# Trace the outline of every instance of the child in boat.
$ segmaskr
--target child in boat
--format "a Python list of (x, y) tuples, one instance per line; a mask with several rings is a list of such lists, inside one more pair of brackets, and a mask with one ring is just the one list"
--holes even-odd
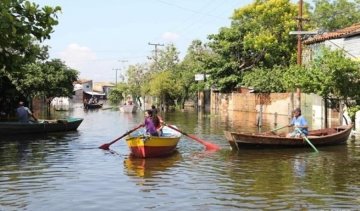
[(162, 118), (158, 115), (158, 111), (155, 106), (156, 105), (152, 105), (151, 108), (151, 109), (153, 113), (153, 121), (156, 128), (156, 131), (157, 129), (159, 135), (162, 136), (163, 134), (162, 128), (163, 128), (162, 124), (163, 122)]
[(157, 117), (156, 114), (154, 117), (152, 110), (146, 110), (145, 113), (145, 121), (143, 125), (146, 129), (146, 133), (151, 135), (152, 136), (159, 136), (159, 134), (156, 128), (154, 119), (158, 118)]
[(287, 126), (290, 127), (294, 126), (294, 127), (299, 129), (302, 132), (300, 132), (296, 129), (291, 133), (288, 134), (287, 137), (291, 137), (292, 138), (297, 137), (301, 137), (301, 135), (303, 135), (307, 136), (308, 134), (308, 125), (307, 121), (301, 114), (301, 110), (300, 108), (296, 108), (293, 112), (294, 116), (291, 121), (291, 123)]

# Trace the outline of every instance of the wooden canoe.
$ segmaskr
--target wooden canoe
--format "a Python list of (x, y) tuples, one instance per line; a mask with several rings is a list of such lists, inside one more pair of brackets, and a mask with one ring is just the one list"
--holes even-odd
[[(240, 147), (297, 147), (309, 147), (309, 144), (302, 138), (288, 138), (284, 135), (280, 135), (268, 133), (262, 134), (255, 134), (236, 132), (224, 131), (226, 138), (230, 145), (233, 150), (239, 150)], [(348, 139), (352, 129), (352, 124), (347, 126), (342, 126), (330, 128), (314, 130), (309, 131), (309, 135), (307, 137), (313, 145), (318, 146), (344, 144)]]
[(25, 123), (19, 122), (0, 122), (0, 134), (3, 135), (29, 134), (40, 133), (60, 132), (76, 130), (79, 126), (83, 120), (82, 118), (66, 118), (68, 119), (48, 120), (40, 120), (36, 122)]
[(174, 153), (181, 136), (181, 134), (169, 128), (164, 127), (163, 131), (164, 131), (162, 136), (149, 136), (141, 134), (131, 135), (131, 134), (126, 138), (127, 144), (131, 152), (131, 156), (141, 158), (160, 157), (169, 155)]

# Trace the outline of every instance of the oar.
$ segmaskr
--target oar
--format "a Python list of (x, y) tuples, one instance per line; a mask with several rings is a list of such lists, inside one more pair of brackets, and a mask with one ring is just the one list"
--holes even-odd
[(117, 141), (128, 135), (138, 129), (144, 125), (140, 125), (127, 132), (121, 136), (117, 138), (109, 143), (101, 145), (99, 148), (105, 150), (109, 150), (110, 145), (111, 145)]
[(215, 151), (220, 149), (220, 147), (218, 145), (207, 142), (199, 138), (182, 131), (174, 127), (163, 122), (163, 124), (172, 129), (178, 132), (179, 132), (184, 135), (187, 136), (192, 139), (202, 144), (206, 147), (206, 151), (207, 150)]
[(285, 126), (277, 128), (274, 129), (269, 132), (274, 132), (281, 129), (288, 127), (288, 125), (285, 125)]
[(318, 150), (316, 148), (305, 135), (299, 128), (296, 128), (297, 131), (302, 134), (304, 140), (306, 140), (306, 142), (316, 151), (314, 152), (318, 152)]
[(277, 128), (274, 129), (266, 132), (263, 132), (264, 134), (269, 133), (271, 133), (284, 128), (288, 127), (288, 125), (285, 125), (285, 126)]

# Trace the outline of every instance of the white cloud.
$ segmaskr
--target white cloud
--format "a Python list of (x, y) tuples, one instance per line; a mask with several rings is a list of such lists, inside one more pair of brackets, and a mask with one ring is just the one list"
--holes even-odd
[(65, 61), (66, 65), (80, 72), (79, 79), (89, 79), (95, 81), (108, 81), (110, 82), (115, 80), (114, 73), (112, 69), (114, 66), (114, 61), (106, 59), (97, 58), (96, 54), (93, 50), (88, 47), (84, 46), (80, 46), (80, 45), (76, 43), (72, 43), (67, 46), (64, 50), (59, 53), (59, 56), (61, 60)]
[(91, 49), (87, 47), (81, 46), (79, 44), (73, 43), (67, 46), (64, 51), (63, 51), (59, 53), (60, 58), (65, 61), (68, 66), (75, 69), (81, 69), (83, 68), (85, 64), (96, 59), (96, 55)]
[(172, 32), (165, 32), (162, 36), (162, 37), (164, 40), (172, 42), (177, 40), (180, 36), (176, 33)]

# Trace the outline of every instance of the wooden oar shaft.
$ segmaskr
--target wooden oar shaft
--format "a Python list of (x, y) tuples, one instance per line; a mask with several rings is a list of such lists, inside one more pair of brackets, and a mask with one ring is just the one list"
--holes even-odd
[(219, 150), (220, 148), (220, 147), (216, 145), (205, 141), (193, 135), (187, 134), (187, 133), (180, 130), (172, 126), (165, 123), (163, 123), (163, 124), (172, 129), (178, 132), (179, 132), (184, 135), (187, 136), (192, 139), (200, 143), (206, 147), (206, 150), (213, 150), (211, 151)]
[(319, 152), (318, 151), (316, 148), (305, 135), (299, 128), (296, 128), (297, 131), (302, 134), (304, 140), (313, 148), (315, 152)]
[(277, 128), (274, 129), (269, 132), (273, 132), (284, 128), (288, 127), (288, 125), (285, 125), (285, 126)]
[(140, 125), (127, 132), (121, 136), (110, 142), (111, 143), (104, 144), (99, 147), (100, 149), (109, 150), (110, 145), (111, 145), (119, 140), (133, 132), (143, 126), (144, 125)]

